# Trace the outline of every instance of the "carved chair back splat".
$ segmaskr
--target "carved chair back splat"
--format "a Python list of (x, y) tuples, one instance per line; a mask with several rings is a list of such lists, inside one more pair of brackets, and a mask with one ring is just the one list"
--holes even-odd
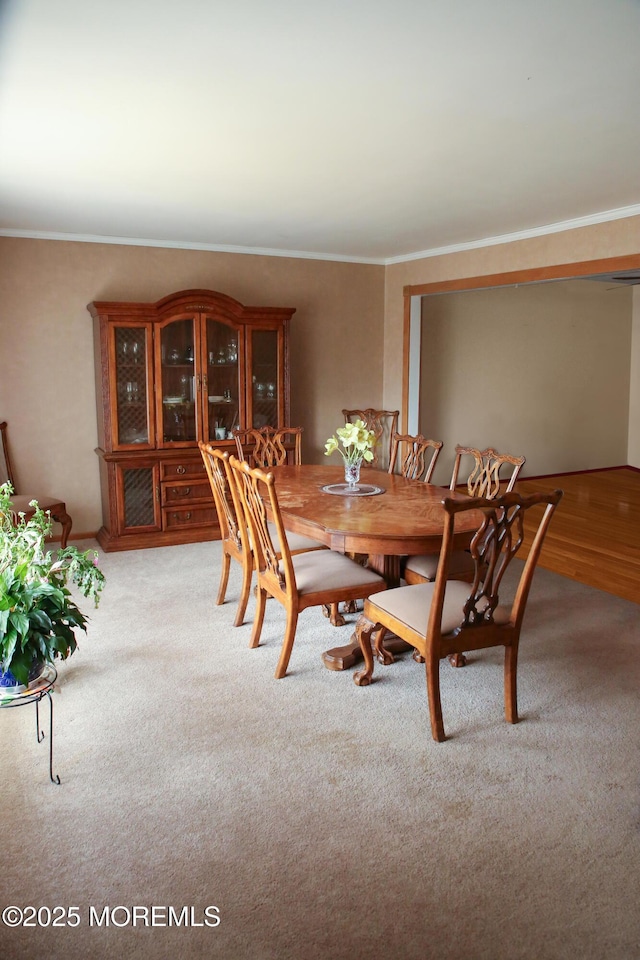
[(373, 450), (373, 460), (369, 462), (363, 462), (363, 466), (386, 470), (389, 464), (392, 438), (397, 431), (399, 411), (378, 410), (371, 408), (363, 409), (343, 409), (342, 414), (346, 421), (362, 420), (367, 428), (375, 434), (376, 444)]
[(286, 464), (300, 465), (301, 461), (301, 441), (302, 427), (291, 427), (275, 428), (266, 426), (261, 428), (250, 429), (243, 431), (236, 431), (234, 435), (239, 459), (246, 460), (252, 465), (265, 469)]
[(437, 460), (443, 445), (441, 441), (427, 439), (421, 435), (403, 435), (395, 433), (392, 438), (391, 454), (388, 472), (393, 473), (398, 463), (400, 474), (409, 479), (423, 480), (425, 482), (430, 482)]

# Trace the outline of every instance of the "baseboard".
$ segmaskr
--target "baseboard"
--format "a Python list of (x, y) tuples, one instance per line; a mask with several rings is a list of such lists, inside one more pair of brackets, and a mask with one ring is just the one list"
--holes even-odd
[[(93, 540), (97, 539), (97, 531), (83, 532), (77, 532), (73, 531), (69, 538), (69, 545), (72, 545), (72, 541), (76, 541), (93, 539)], [(53, 535), (47, 538), (47, 543), (60, 542), (61, 540), (61, 535)]]
[(587, 474), (591, 474), (599, 472), (607, 472), (615, 470), (630, 470), (636, 472), (640, 472), (640, 468), (628, 465), (613, 466), (571, 471), (565, 471), (557, 473), (534, 475), (520, 475), (518, 479), (524, 481), (546, 479), (554, 477), (571, 476)]

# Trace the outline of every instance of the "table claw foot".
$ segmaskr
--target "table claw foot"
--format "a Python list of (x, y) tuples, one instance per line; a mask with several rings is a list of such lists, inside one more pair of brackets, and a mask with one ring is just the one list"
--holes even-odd
[(372, 676), (365, 670), (356, 671), (354, 674), (354, 682), (359, 686), (365, 686), (371, 684)]
[(457, 668), (466, 666), (467, 660), (463, 653), (456, 653), (448, 655), (448, 660), (451, 666)]

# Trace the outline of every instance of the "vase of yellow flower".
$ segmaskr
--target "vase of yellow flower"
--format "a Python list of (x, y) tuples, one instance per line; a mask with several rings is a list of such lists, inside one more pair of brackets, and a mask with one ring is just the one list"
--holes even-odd
[(345, 462), (344, 468), (345, 476), (345, 481), (350, 488), (355, 488), (359, 482), (360, 478), (361, 458), (351, 463)]
[(347, 421), (344, 426), (336, 430), (336, 434), (329, 438), (325, 445), (325, 455), (328, 456), (337, 450), (343, 458), (345, 473), (345, 482), (350, 489), (356, 489), (359, 482), (362, 461), (371, 462), (373, 458), (373, 450), (376, 440), (374, 432), (368, 429), (364, 421), (359, 419), (352, 423)]

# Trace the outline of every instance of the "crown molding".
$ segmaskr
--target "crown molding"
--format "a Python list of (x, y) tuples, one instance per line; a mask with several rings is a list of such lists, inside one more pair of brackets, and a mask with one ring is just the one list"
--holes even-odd
[(640, 204), (628, 206), (600, 212), (586, 216), (531, 228), (522, 231), (444, 246), (388, 258), (379, 258), (257, 247), (258, 248), (206, 243), (92, 235), (0, 228), (0, 237), (6, 237), (74, 242), (139, 246), (227, 253), (247, 255), (355, 263), (386, 266), (529, 239), (602, 223), (640, 215)]
[(305, 251), (285, 250), (269, 248), (258, 248), (194, 242), (78, 234), (0, 228), (0, 236), (30, 239), (51, 240), (71, 242), (109, 244), (192, 250), (262, 256), (358, 263), (378, 265), (385, 265), (385, 258), (372, 258)]
[(496, 245), (524, 240), (616, 220), (640, 215), (640, 204), (635, 204), (565, 221), (558, 222), (508, 234), (436, 248), (426, 250), (396, 257), (388, 258), (384, 261), (385, 265), (401, 263)]

